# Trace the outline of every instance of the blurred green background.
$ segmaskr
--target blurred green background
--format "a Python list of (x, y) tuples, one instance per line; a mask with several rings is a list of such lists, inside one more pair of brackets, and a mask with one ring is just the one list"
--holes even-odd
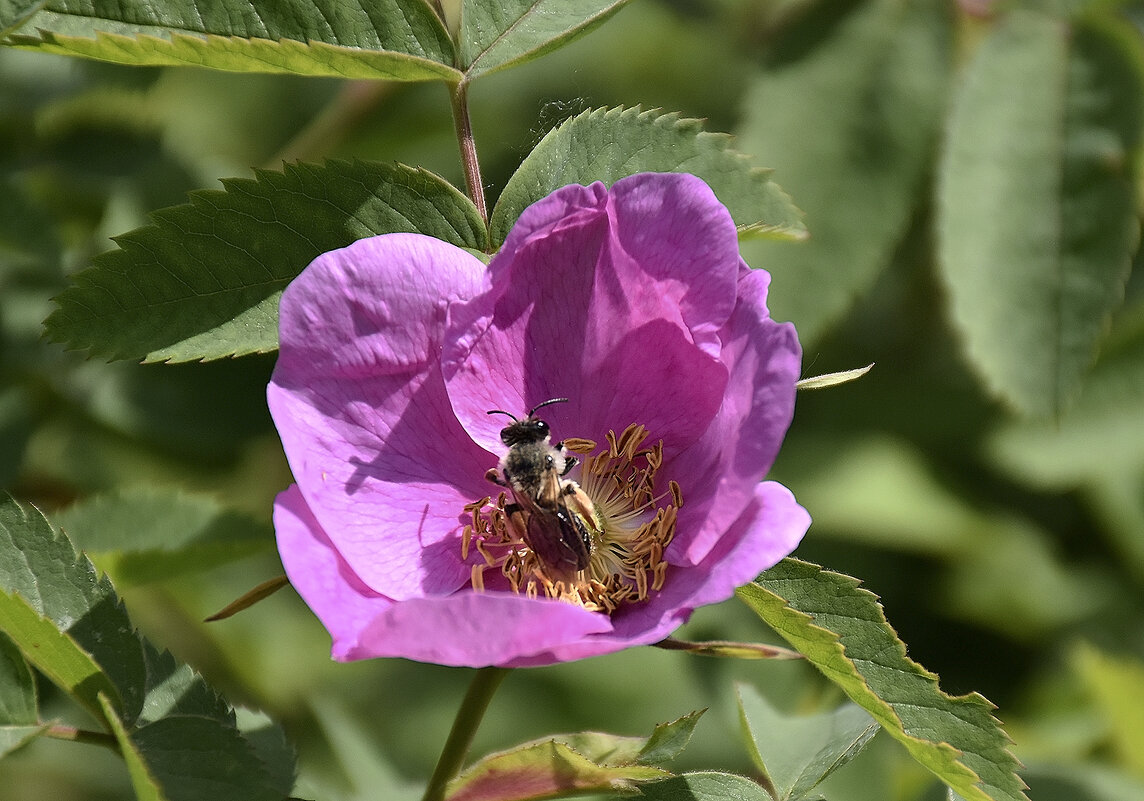
[[(584, 109), (621, 105), (677, 111), (739, 136), (735, 147), (776, 170), (776, 179), (807, 213), (810, 243), (744, 245), (749, 263), (772, 270), (773, 315), (796, 321), (803, 338), (805, 376), (877, 363), (858, 383), (800, 395), (796, 417), (773, 476), (791, 487), (816, 521), (797, 555), (860, 578), (877, 594), (913, 658), (938, 674), (947, 693), (981, 692), (997, 705), (1036, 799), (1144, 799), (1144, 291), (1137, 270), (1080, 397), (1060, 420), (1024, 421), (989, 396), (963, 358), (934, 263), (933, 199), (942, 128), (958, 68), (990, 23), (952, 2), (640, 0), (586, 37), (546, 58), (477, 81), (469, 97), (485, 180), (493, 196), (545, 130)], [(0, 49), (0, 485), (67, 526), (68, 507), (107, 494), (176, 486), (235, 511), (234, 535), (225, 545), (156, 576), (81, 532), (70, 532), (110, 574), (146, 635), (201, 671), (235, 703), (258, 707), (284, 723), (299, 752), (308, 798), (334, 787), (374, 799), (428, 776), (470, 673), (397, 660), (341, 665), (329, 662), (327, 634), (290, 589), (220, 624), (198, 622), (279, 569), (268, 522), (272, 499), (291, 479), (263, 401), (273, 356), (175, 366), (93, 362), (41, 340), (41, 324), (71, 275), (158, 208), (185, 202), (186, 192), (293, 159), (364, 158), (423, 166), (462, 186), (446, 90), (437, 84), (348, 84), (332, 80), (132, 68)], [(751, 771), (738, 731), (734, 682), (751, 683), (788, 713), (808, 713), (840, 703), (838, 691), (800, 663), (735, 663), (643, 649), (510, 676), (494, 702), (474, 747), (480, 753), (553, 732), (592, 729), (639, 735), (696, 708), (711, 707), (678, 767)], [(123, 763), (97, 748), (40, 739), (0, 764), (0, 795), (7, 801), (91, 801), (131, 797)], [(893, 742), (882, 738), (822, 788), (831, 801), (937, 801), (944, 791)], [(699, 611), (681, 637), (775, 640), (755, 617), (734, 601)], [(75, 720), (71, 709), (43, 682), (44, 708)], [(900, 62), (868, 64), (872, 53), (907, 53)]]

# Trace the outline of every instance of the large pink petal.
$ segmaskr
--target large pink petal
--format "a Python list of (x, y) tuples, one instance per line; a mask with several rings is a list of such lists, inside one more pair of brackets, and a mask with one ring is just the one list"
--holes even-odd
[(469, 571), (459, 558), (459, 530), (465, 504), (489, 493), (483, 474), (497, 459), (473, 443), (457, 421), (447, 398), (438, 361), (449, 305), (483, 290), (484, 265), (464, 251), (426, 236), (395, 234), (363, 240), (320, 257), (285, 290), (280, 309), (280, 354), (267, 397), (292, 470), (306, 502), (339, 553), (367, 586), (393, 599), (450, 591), (467, 582)]
[[(620, 429), (633, 422), (644, 423), (670, 450), (690, 443), (705, 429), (723, 391), (717, 334), (734, 307), (739, 258), (733, 221), (705, 184), (694, 176), (650, 174), (623, 179), (608, 192), (600, 185), (564, 187), (525, 211), (490, 267), (491, 290), (458, 310), (442, 363), (457, 417), (477, 442), (495, 448), (504, 419), (485, 415), (489, 409), (504, 409), (518, 415), (542, 400), (569, 396), (573, 403), (544, 410), (557, 435), (601, 438), (608, 428)], [(668, 374), (652, 366), (659, 359), (672, 366)]]
[(414, 599), (397, 604), (373, 620), (361, 634), (361, 646), (355, 657), (397, 656), (445, 665), (479, 667), (491, 665), (512, 666), (519, 660), (610, 631), (611, 623), (606, 615), (590, 612), (569, 603), (547, 599), (532, 599), (514, 594), (466, 590), (450, 596)]
[(755, 494), (757, 485), (771, 468), (793, 416), (796, 383), (800, 372), (801, 351), (793, 325), (771, 321), (765, 305), (769, 274), (742, 266), (739, 303), (720, 334), (723, 343), (722, 360), (731, 369), (721, 407), (705, 433), (678, 457), (666, 461), (661, 474), (680, 483), (685, 501), (678, 518), (676, 548), (670, 558), (676, 564), (699, 562), (728, 527), (741, 516)]
[(365, 586), (341, 557), (310, 511), (297, 485), (292, 485), (279, 495), (274, 506), (274, 523), (280, 557), (292, 585), (329, 632), (333, 640), (332, 652), (335, 659), (348, 660), (357, 649), (360, 634), (372, 619), (392, 606), (393, 602)]

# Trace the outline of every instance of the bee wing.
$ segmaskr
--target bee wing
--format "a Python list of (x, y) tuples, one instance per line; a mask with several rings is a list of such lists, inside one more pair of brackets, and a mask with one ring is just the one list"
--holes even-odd
[(587, 547), (574, 517), (567, 509), (562, 508), (556, 511), (538, 510), (528, 515), (526, 527), (526, 540), (539, 559), (547, 566), (561, 573), (574, 573), (587, 567), (589, 559)]
[(541, 508), (553, 511), (563, 506), (561, 479), (555, 470), (551, 469), (544, 472), (536, 493), (536, 504)]

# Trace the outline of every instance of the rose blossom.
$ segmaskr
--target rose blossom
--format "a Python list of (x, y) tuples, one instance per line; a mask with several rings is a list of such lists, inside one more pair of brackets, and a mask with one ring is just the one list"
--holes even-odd
[[(791, 419), (801, 354), (793, 326), (771, 321), (765, 304), (769, 275), (741, 261), (733, 219), (703, 181), (686, 174), (639, 174), (613, 185), (566, 186), (526, 209), (489, 266), (455, 246), (418, 234), (380, 235), (320, 256), (284, 291), (280, 309), (280, 355), (267, 395), (296, 483), (278, 497), (274, 517), (280, 553), (291, 582), (328, 629), (337, 660), (395, 656), (451, 665), (539, 665), (591, 656), (664, 639), (699, 606), (723, 600), (795, 548), (810, 520), (785, 487), (764, 481)], [(515, 417), (523, 420), (538, 403), (558, 398), (535, 413), (550, 425), (556, 454), (575, 455), (580, 463), (558, 480), (565, 499), (588, 497), (589, 508), (569, 513), (591, 554), (583, 571), (557, 570), (531, 549), (510, 489), (486, 478), (507, 450), (499, 434)]]

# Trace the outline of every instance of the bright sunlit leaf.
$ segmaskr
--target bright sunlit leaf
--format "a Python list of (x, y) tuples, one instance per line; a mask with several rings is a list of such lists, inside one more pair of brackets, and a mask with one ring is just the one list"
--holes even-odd
[(138, 0), (99, 5), (97, 10), (83, 0), (56, 0), (46, 3), (16, 2), (0, 6), (0, 27), (8, 44), (23, 48), (136, 65), (184, 64), (218, 69), (399, 80), (454, 79), (459, 75), (452, 69), (453, 47), (443, 26), (428, 4), (419, 0), (381, 0), (354, 7), (332, 0), (303, 0), (291, 3), (251, 5), (234, 0), (205, 4), (184, 0), (156, 4)]
[(617, 108), (587, 111), (551, 130), (524, 160), (505, 187), (490, 218), (490, 229), (494, 243), (501, 243), (523, 209), (561, 186), (577, 183), (586, 185), (599, 180), (609, 186), (620, 178), (640, 172), (687, 172), (704, 179), (731, 213), (742, 234), (798, 238), (806, 235), (800, 212), (778, 185), (771, 180), (771, 171), (753, 165), (747, 157), (731, 149), (733, 137), (704, 131), (700, 121), (657, 111)]
[(789, 557), (737, 592), (738, 596), (871, 716), (919, 762), (971, 801), (1028, 801), (1016, 772), (1018, 764), (1008, 749), (1009, 741), (992, 714), (992, 705), (980, 695), (950, 696), (939, 690), (936, 676), (908, 658), (905, 647), (886, 620), (875, 595), (859, 587), (859, 581)]

